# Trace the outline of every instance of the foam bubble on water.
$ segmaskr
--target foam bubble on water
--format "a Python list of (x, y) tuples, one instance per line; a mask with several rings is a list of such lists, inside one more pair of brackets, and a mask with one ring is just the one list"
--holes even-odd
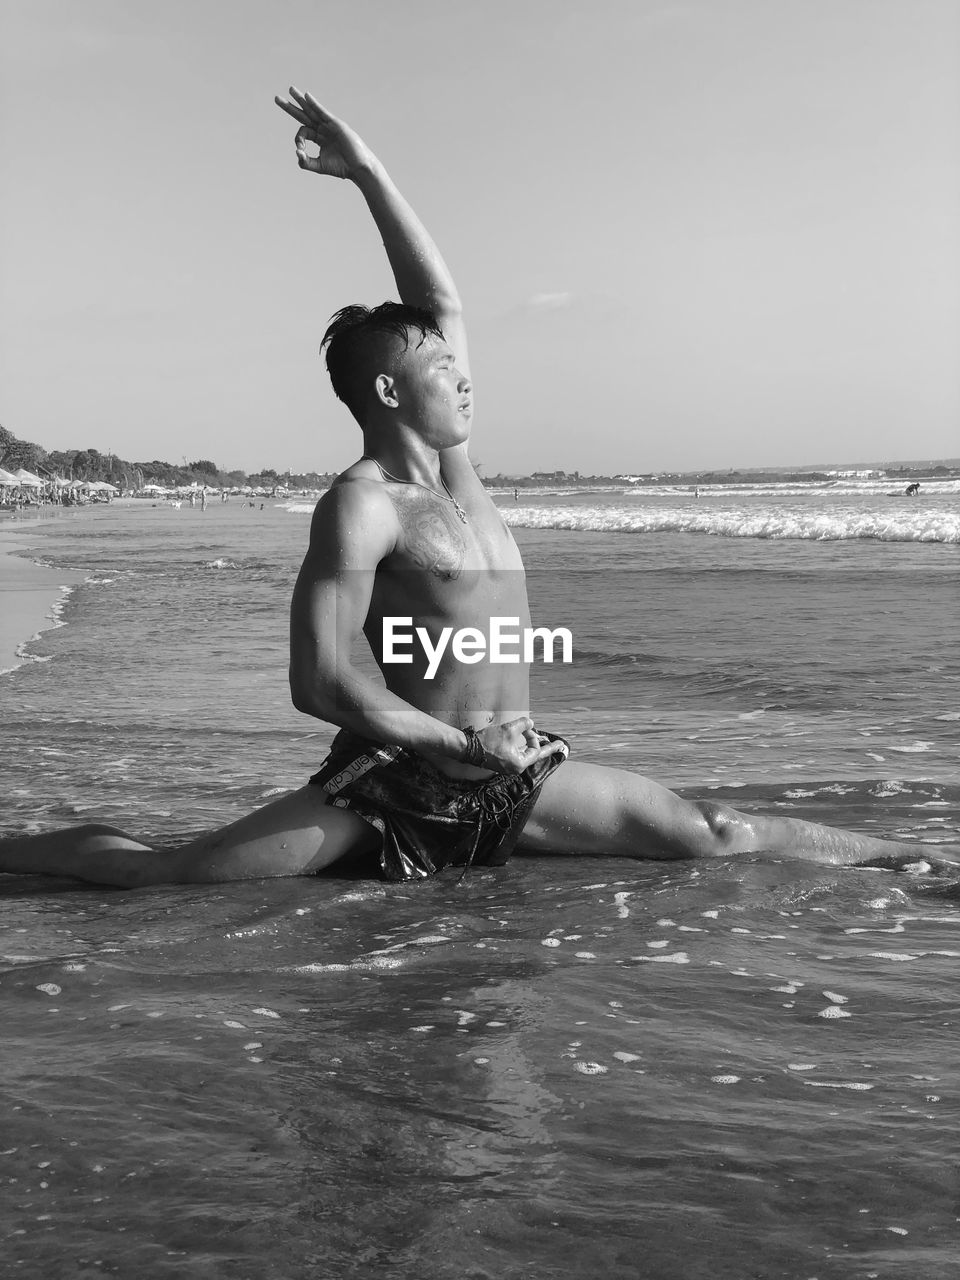
[(935, 745), (933, 742), (924, 740), (914, 740), (911, 744), (899, 745), (888, 744), (887, 749), (899, 753), (924, 753), (933, 750)]
[(435, 1029), (435, 1025), (431, 1024), (424, 1024), (411, 1027), (410, 1030), (414, 1032), (422, 1033), (431, 1031)]
[(835, 1004), (844, 1004), (848, 1002), (848, 997), (837, 993), (825, 990), (821, 994), (826, 998)]
[(850, 1012), (841, 1008), (836, 1005), (831, 1005), (826, 1008), (818, 1012), (817, 1016), (827, 1019), (833, 1019), (848, 1018), (852, 1016)]
[(909, 1234), (908, 1229), (897, 1226), (888, 1226), (886, 1229), (890, 1232), (900, 1235), (905, 1236)]
[(621, 918), (626, 918), (630, 915), (629, 908), (625, 905), (627, 899), (632, 895), (632, 891), (622, 891), (614, 894), (614, 902), (617, 907), (618, 916)]
[(271, 1009), (263, 1007), (259, 1007), (252, 1010), (253, 1013), (264, 1017), (275, 1019), (279, 1019), (282, 1015)]
[(246, 1029), (244, 1024), (238, 1021), (226, 1019), (223, 1023), (224, 1026), (233, 1029)]
[(261, 1042), (249, 1042), (243, 1046), (244, 1051), (251, 1051), (262, 1048), (263, 1046)]
[(887, 780), (877, 783), (875, 786), (868, 789), (868, 794), (872, 795), (878, 798), (889, 798), (909, 791), (909, 787), (901, 781), (895, 780)]
[(612, 1056), (619, 1061), (626, 1063), (637, 1061), (639, 1060), (639, 1055), (624, 1051), (619, 1051), (614, 1051)]
[(670, 927), (675, 927), (676, 922), (668, 918), (661, 918), (656, 921), (656, 926), (665, 928)]
[(701, 916), (705, 918), (717, 919), (719, 915), (719, 911), (716, 909), (711, 909), (702, 912)]
[(943, 721), (953, 721), (960, 720), (960, 712), (955, 711), (953, 712), (948, 712), (937, 715), (932, 718)]
[(711, 1077), (711, 1082), (724, 1085), (732, 1085), (740, 1082), (741, 1078), (740, 1076), (730, 1074), (728, 1075), (716, 1075)]
[(869, 1091), (873, 1089), (875, 1085), (864, 1082), (828, 1082), (808, 1080), (803, 1080), (802, 1083), (806, 1086), (821, 1088), (838, 1089), (844, 1089), (854, 1091)]
[(788, 1063), (787, 1066), (789, 1070), (797, 1072), (804, 1072), (816, 1069), (816, 1063)]
[(372, 957), (384, 955), (422, 945), (431, 946), (450, 943), (451, 939), (445, 935), (425, 935), (406, 940), (389, 947), (372, 951), (366, 954)]
[(576, 958), (590, 960), (596, 959), (595, 953), (584, 951), (579, 951), (575, 953)]
[(54, 983), (44, 983), (38, 985), (36, 989), (51, 996), (55, 996), (61, 994), (62, 988), (58, 985)]
[(647, 956), (643, 955), (630, 957), (639, 961), (681, 964), (685, 964), (689, 963), (689, 955), (685, 952), (678, 952), (664, 955)]
[(852, 927), (844, 929), (844, 933), (852, 935), (856, 934), (873, 933), (877, 933), (894, 934), (904, 932), (904, 926), (898, 923), (891, 927), (887, 928)]
[(465, 1026), (471, 1022), (476, 1021), (479, 1015), (466, 1011), (458, 1011), (458, 1026)]
[(906, 953), (880, 952), (868, 953), (869, 958), (885, 959), (895, 962), (905, 962), (912, 961), (918, 958), (916, 954)]
[(561, 939), (554, 937), (548, 937), (541, 940), (541, 945), (545, 947), (553, 948), (561, 946)]
[(665, 939), (659, 939), (655, 940), (647, 940), (644, 944), (651, 949), (661, 949), (667, 947), (669, 944), (669, 940)]
[(581, 1074), (590, 1075), (597, 1075), (607, 1073), (608, 1068), (599, 1063), (579, 1060), (573, 1063), (573, 1068)]

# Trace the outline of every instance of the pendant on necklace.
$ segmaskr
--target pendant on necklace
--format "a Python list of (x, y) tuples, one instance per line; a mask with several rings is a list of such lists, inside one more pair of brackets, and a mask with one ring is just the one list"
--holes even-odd
[(465, 511), (455, 498), (453, 500), (455, 511), (461, 522), (465, 524), (469, 522)]

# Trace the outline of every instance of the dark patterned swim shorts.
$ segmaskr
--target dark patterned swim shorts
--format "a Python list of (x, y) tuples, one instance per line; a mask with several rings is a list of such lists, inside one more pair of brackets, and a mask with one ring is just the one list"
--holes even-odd
[[(392, 881), (424, 878), (450, 865), (502, 865), (508, 860), (531, 813), (538, 791), (547, 777), (567, 758), (569, 747), (536, 762), (520, 775), (499, 774), (477, 781), (447, 777), (421, 756), (400, 747), (373, 743), (343, 730), (335, 737), (329, 756), (310, 782), (323, 788), (331, 805), (346, 808), (374, 826), (383, 836), (379, 862), (385, 878)], [(540, 733), (541, 743), (564, 741), (553, 735)]]

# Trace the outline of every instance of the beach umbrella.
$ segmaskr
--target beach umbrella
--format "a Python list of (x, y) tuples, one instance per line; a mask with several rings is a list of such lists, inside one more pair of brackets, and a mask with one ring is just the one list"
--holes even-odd
[(0, 467), (0, 485), (5, 486), (19, 486), (20, 482), (17, 476), (10, 472)]
[(16, 482), (23, 487), (42, 487), (47, 483), (22, 467), (15, 472)]

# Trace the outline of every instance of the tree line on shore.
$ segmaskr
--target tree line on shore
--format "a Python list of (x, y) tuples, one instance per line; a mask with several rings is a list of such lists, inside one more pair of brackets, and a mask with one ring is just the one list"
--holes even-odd
[(46, 450), (38, 444), (20, 439), (0, 424), (0, 466), (11, 472), (23, 468), (45, 479), (55, 476), (86, 481), (104, 481), (126, 491), (140, 489), (149, 484), (161, 485), (166, 488), (187, 487), (194, 483), (216, 487), (231, 488), (245, 486), (272, 488), (279, 486), (298, 489), (316, 489), (326, 487), (334, 477), (328, 473), (280, 473), (269, 467), (251, 475), (241, 470), (222, 470), (211, 460), (201, 459), (179, 465), (160, 460), (144, 461), (129, 461), (112, 454), (104, 454), (93, 448), (74, 450)]

